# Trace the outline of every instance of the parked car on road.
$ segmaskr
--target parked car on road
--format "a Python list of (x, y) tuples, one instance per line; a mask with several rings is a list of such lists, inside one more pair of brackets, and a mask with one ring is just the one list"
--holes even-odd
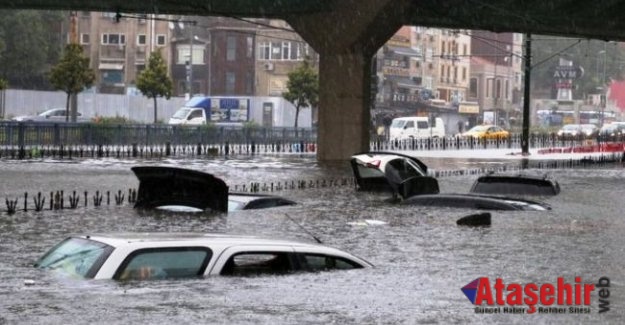
[(478, 125), (465, 132), (461, 134), (463, 137), (479, 139), (507, 139), (509, 136), (509, 132), (498, 126), (492, 125)]
[(73, 236), (65, 239), (51, 249), (35, 263), (35, 267), (42, 269), (55, 270), (70, 276), (89, 279), (142, 280), (188, 278), (211, 276), (245, 276), (278, 275), (300, 272), (313, 272), (331, 270), (345, 270), (372, 267), (369, 262), (337, 249), (321, 245), (293, 241), (221, 234), (181, 233), (135, 233), (133, 234), (89, 235)]
[(599, 133), (599, 129), (593, 124), (567, 124), (562, 127), (557, 133), (557, 138), (561, 140), (574, 140), (589, 139), (596, 138), (597, 134)]
[[(66, 108), (54, 108), (45, 111), (37, 115), (30, 115), (18, 116), (13, 118), (14, 121), (27, 122), (66, 122)], [(77, 112), (77, 122), (89, 122), (90, 120), (82, 115), (80, 112)]]
[(617, 123), (611, 123), (603, 126), (599, 131), (599, 135), (601, 140), (606, 141), (620, 141), (625, 140), (625, 124)]

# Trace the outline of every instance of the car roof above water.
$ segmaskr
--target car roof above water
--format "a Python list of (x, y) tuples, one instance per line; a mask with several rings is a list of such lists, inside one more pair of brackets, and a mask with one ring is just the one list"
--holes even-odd
[(137, 246), (148, 246), (152, 244), (177, 246), (178, 244), (189, 245), (191, 242), (194, 245), (223, 245), (227, 246), (232, 245), (279, 245), (317, 247), (326, 247), (318, 245), (289, 240), (273, 239), (242, 235), (238, 235), (211, 233), (129, 233), (78, 235), (72, 237), (94, 240), (115, 247), (139, 245)]

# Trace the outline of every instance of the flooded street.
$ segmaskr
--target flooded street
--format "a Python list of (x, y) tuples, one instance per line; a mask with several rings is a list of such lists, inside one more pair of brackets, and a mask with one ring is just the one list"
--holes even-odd
[[(562, 191), (559, 196), (541, 199), (549, 203), (554, 210), (543, 212), (529, 211), (523, 212), (493, 211), (492, 227), (479, 229), (456, 227), (456, 220), (473, 212), (462, 209), (396, 206), (385, 201), (388, 195), (357, 192), (351, 186), (285, 191), (275, 193), (300, 202), (295, 206), (273, 209), (240, 211), (227, 214), (181, 214), (135, 211), (129, 205), (56, 211), (0, 213), (0, 324), (114, 324), (153, 324), (157, 323), (202, 324), (335, 324), (492, 323), (623, 323), (625, 295), (625, 237), (624, 202), (622, 198), (625, 169), (608, 169), (530, 170), (533, 174), (547, 172), (561, 184)], [(68, 279), (31, 267), (35, 260), (54, 244), (71, 233), (123, 232), (216, 232), (284, 238), (314, 242), (308, 234), (287, 218), (287, 214), (327, 244), (368, 260), (377, 267), (369, 269), (270, 277), (170, 280), (128, 283)], [(18, 197), (24, 193), (49, 192), (58, 190), (88, 192), (136, 188), (138, 183), (129, 167), (143, 164), (180, 166), (212, 173), (232, 185), (253, 182), (277, 182), (352, 177), (349, 165), (320, 166), (312, 157), (258, 157), (241, 159), (136, 161), (0, 162), (0, 199)], [(599, 314), (597, 289), (593, 294), (589, 314), (478, 314), (460, 288), (479, 277), (502, 278), (505, 283), (555, 283), (559, 276), (571, 283), (579, 276), (586, 283), (596, 283), (601, 276), (611, 279), (610, 311)], [(502, 162), (428, 158), (423, 161), (434, 169), (500, 166)], [(440, 178), (441, 192), (467, 192), (477, 176), (467, 175)], [(26, 285), (24, 280), (35, 280), (34, 285)], [(366, 223), (368, 219), (384, 223)]]

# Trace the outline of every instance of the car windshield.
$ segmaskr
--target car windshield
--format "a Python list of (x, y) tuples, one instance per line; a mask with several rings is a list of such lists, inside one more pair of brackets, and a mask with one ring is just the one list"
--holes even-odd
[[(56, 115), (58, 114), (53, 114), (58, 111), (60, 110), (58, 109), (49, 109), (39, 114), (39, 116), (45, 117), (48, 116)], [(64, 117), (64, 114), (59, 114), (59, 115), (63, 115)]]
[(484, 132), (490, 127), (485, 125), (479, 125), (481, 126), (476, 126), (470, 129), (468, 132)]
[(80, 238), (68, 238), (48, 251), (34, 266), (40, 268), (58, 270), (71, 276), (86, 277), (93, 277), (96, 270), (95, 268), (100, 266), (99, 263), (103, 263), (104, 259), (114, 250), (111, 246), (92, 240)]
[(391, 126), (391, 128), (403, 128), (406, 123), (406, 120), (393, 120)]
[(191, 109), (189, 108), (182, 108), (175, 112), (175, 113), (172, 117), (172, 118), (177, 119), (184, 119), (186, 118), (188, 114)]

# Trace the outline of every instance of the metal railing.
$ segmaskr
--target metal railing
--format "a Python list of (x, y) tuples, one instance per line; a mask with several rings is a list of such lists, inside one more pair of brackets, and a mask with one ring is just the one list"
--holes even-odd
[(256, 127), (211, 125), (191, 126), (132, 124), (107, 125), (88, 123), (58, 123), (40, 122), (36, 123), (20, 122), (8, 122), (2, 121), (0, 125), (0, 146), (12, 146), (23, 147), (27, 146), (116, 145), (163, 145), (167, 143), (172, 145), (195, 144), (251, 143), (264, 144), (280, 142), (316, 142), (317, 133), (316, 129), (310, 128), (277, 127), (271, 128)]

